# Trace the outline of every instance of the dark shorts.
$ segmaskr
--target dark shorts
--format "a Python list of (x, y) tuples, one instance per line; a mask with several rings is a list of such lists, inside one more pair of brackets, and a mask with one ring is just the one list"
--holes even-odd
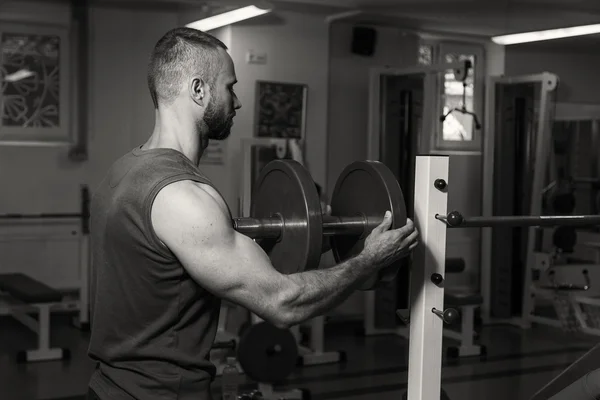
[(89, 387), (87, 395), (86, 400), (101, 400), (99, 396), (90, 388)]

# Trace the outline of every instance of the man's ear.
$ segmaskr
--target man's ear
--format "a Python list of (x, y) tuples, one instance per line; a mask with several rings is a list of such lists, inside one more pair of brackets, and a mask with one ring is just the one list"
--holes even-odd
[(204, 80), (200, 77), (196, 77), (191, 80), (189, 91), (191, 98), (199, 105), (204, 107), (207, 103), (208, 99), (208, 86)]

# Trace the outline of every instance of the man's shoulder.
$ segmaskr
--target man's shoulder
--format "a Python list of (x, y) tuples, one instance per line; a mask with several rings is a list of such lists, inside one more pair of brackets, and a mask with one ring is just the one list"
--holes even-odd
[(190, 178), (185, 178), (168, 184), (161, 188), (155, 199), (159, 202), (164, 201), (172, 207), (200, 205), (210, 208), (216, 202), (218, 203), (223, 200), (217, 190), (209, 183), (195, 180)]
[(222, 237), (228, 228), (232, 226), (231, 217), (224, 203), (210, 186), (189, 180), (183, 180), (164, 186), (156, 196), (151, 207), (151, 221), (154, 229), (160, 240), (173, 250), (192, 240), (200, 231), (206, 236), (210, 231), (211, 240), (200, 243), (196, 241), (192, 242), (196, 248), (210, 244), (215, 238)]

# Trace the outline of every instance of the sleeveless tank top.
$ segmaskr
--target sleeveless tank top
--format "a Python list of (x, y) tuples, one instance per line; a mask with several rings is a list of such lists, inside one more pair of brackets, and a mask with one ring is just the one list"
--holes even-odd
[(101, 398), (150, 400), (155, 399), (199, 400), (210, 399), (210, 384), (215, 375), (215, 367), (209, 360), (209, 352), (215, 338), (219, 315), (220, 301), (191, 278), (178, 260), (158, 238), (151, 225), (151, 207), (156, 196), (166, 185), (183, 180), (190, 180), (214, 186), (187, 157), (174, 149), (159, 149), (143, 150), (136, 148), (115, 162), (104, 179), (94, 191), (91, 204), (91, 232), (90, 317), (91, 335), (88, 354), (98, 364), (89, 385)]

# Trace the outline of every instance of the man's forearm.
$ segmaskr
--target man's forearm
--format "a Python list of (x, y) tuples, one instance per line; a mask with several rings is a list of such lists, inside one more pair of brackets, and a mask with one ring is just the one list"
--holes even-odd
[(313, 317), (322, 314), (343, 302), (366, 279), (375, 271), (375, 267), (368, 264), (372, 262), (365, 257), (357, 256), (333, 267), (325, 269), (308, 271), (287, 276), (294, 284), (296, 289), (293, 295), (287, 298), (283, 305), (284, 312), (288, 313), (292, 324), (296, 324)]

